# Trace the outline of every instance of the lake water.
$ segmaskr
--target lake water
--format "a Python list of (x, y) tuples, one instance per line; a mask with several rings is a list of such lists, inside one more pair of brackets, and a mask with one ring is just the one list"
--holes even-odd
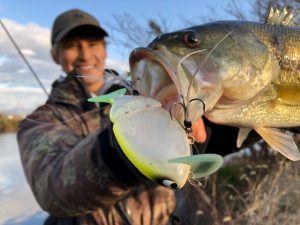
[(26, 181), (23, 171), (19, 155), (18, 147), (15, 133), (9, 133), (7, 134), (0, 134), (0, 225), (38, 225), (43, 223), (47, 215), (44, 211), (42, 211), (36, 202), (30, 189)]

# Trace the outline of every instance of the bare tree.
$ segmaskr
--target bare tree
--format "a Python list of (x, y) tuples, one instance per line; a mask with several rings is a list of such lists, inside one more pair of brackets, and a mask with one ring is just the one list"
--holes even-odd
[[(198, 18), (195, 19), (181, 18), (181, 24), (177, 24), (172, 26), (168, 23), (167, 19), (162, 17), (149, 19), (145, 19), (144, 21), (139, 21), (134, 17), (128, 14), (117, 15), (113, 16), (115, 21), (114, 25), (108, 24), (113, 32), (111, 36), (112, 45), (114, 44), (129, 51), (137, 47), (145, 46), (151, 42), (155, 37), (162, 33), (165, 33), (173, 30), (195, 25), (206, 22), (217, 20), (210, 15), (217, 15), (213, 8), (208, 8), (208, 12), (207, 15), (202, 15)], [(287, 6), (296, 11), (300, 11), (300, 0), (248, 0), (242, 3), (236, 0), (232, 0), (224, 9), (224, 12), (229, 16), (239, 20), (250, 20), (263, 22), (270, 6), (280, 7)], [(251, 10), (246, 12), (241, 9), (240, 4), (248, 4)], [(299, 17), (297, 21), (300, 21)]]
[(129, 50), (141, 46), (146, 46), (150, 42), (157, 36), (162, 33), (170, 31), (170, 26), (165, 18), (160, 17), (155, 19), (151, 19), (143, 21), (137, 21), (137, 19), (130, 15), (126, 13), (120, 15), (114, 15), (115, 24), (108, 24), (108, 25), (114, 33), (111, 39), (113, 43), (124, 47)]

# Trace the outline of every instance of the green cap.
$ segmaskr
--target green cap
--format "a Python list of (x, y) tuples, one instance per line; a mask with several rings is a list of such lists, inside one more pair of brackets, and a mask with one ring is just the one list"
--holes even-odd
[(73, 9), (65, 12), (57, 16), (55, 20), (52, 29), (51, 42), (52, 46), (53, 44), (58, 42), (64, 38), (70, 31), (78, 27), (87, 25), (89, 26), (93, 26), (99, 30), (102, 34), (103, 32), (103, 36), (108, 36), (108, 34), (100, 25), (97, 19), (91, 15), (83, 11), (77, 9)]

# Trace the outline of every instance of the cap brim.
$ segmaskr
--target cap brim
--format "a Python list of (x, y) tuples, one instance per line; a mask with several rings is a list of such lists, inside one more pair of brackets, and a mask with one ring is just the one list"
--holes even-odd
[(108, 36), (108, 33), (102, 28), (93, 24), (88, 24), (84, 23), (82, 24), (78, 24), (71, 26), (67, 28), (66, 28), (57, 35), (53, 41), (53, 43), (56, 43), (60, 41), (65, 37), (66, 37), (68, 33), (69, 33), (73, 30), (80, 27), (87, 26), (93, 27), (101, 33), (104, 35), (102, 36)]

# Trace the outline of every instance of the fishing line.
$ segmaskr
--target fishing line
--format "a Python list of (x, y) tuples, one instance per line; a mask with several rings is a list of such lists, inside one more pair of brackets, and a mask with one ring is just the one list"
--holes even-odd
[[(74, 115), (72, 118), (68, 119), (63, 119), (63, 117), (61, 122), (61, 120), (58, 122), (53, 122), (39, 121), (35, 119), (27, 118), (24, 119), (35, 123), (40, 125), (49, 126), (51, 125), (60, 127), (66, 127), (67, 123), (69, 123), (76, 120), (77, 119)], [(82, 113), (79, 115), (78, 115), (79, 117), (90, 114), (103, 110), (106, 106), (105, 106), (91, 110), (87, 112)], [(104, 126), (101, 130), (101, 131), (106, 128)]]
[(89, 78), (97, 80), (103, 80), (106, 82), (104, 83), (119, 84), (123, 86), (128, 90), (131, 92), (135, 91), (134, 90), (126, 81), (125, 79), (120, 76), (109, 73), (110, 77), (107, 77), (107, 79), (105, 79), (95, 75), (76, 75), (76, 77), (85, 78)]
[[(184, 97), (182, 100), (185, 107), (183, 108), (186, 110), (185, 113), (185, 120), (188, 122), (190, 122), (189, 115), (189, 107), (191, 103), (192, 102), (196, 100), (200, 101), (203, 105), (203, 114), (205, 111), (205, 104), (202, 99), (196, 98), (189, 100), (190, 98), (192, 84), (194, 83), (196, 75), (200, 70), (201, 66), (205, 63), (211, 55), (222, 42), (234, 31), (231, 31), (228, 33), (222, 38), (218, 42), (208, 53), (205, 57), (199, 64), (193, 75), (188, 87), (186, 97), (186, 106), (185, 104)], [(201, 53), (202, 52), (207, 51), (207, 49), (202, 49), (192, 52), (181, 58), (177, 65), (177, 71), (181, 70), (180, 69), (180, 65), (181, 67), (183, 66), (183, 62), (189, 57), (197, 53)], [(180, 84), (180, 89), (182, 89), (182, 87)]]
[[(190, 91), (192, 86), (192, 84), (195, 80), (196, 75), (197, 73), (200, 69), (205, 62), (206, 64), (206, 62), (211, 55), (222, 42), (234, 31), (231, 31), (225, 35), (216, 45), (212, 48), (201, 62), (200, 62), (198, 67), (193, 76), (188, 88), (187, 95), (187, 108), (189, 108), (189, 105), (190, 101), (188, 100), (190, 95)], [(205, 105), (202, 100), (201, 100), (204, 105), (205, 107)], [(204, 114), (204, 111), (203, 112)]]
[[(189, 103), (190, 103), (189, 99), (189, 95), (191, 87), (192, 84), (196, 75), (199, 70), (199, 66), (194, 73), (188, 87), (187, 91), (186, 100), (187, 100), (185, 104), (185, 100), (183, 95), (182, 97), (182, 100), (185, 107), (184, 106), (185, 123), (190, 123), (189, 114)], [(192, 52), (181, 58), (177, 65), (177, 71), (179, 71), (180, 66), (183, 67), (183, 64), (184, 60), (185, 60), (192, 55), (206, 51), (208, 50), (206, 49), (203, 49), (199, 50)], [(180, 89), (183, 89), (180, 83), (179, 81)], [(183, 92), (182, 90), (180, 91)], [(203, 104), (203, 101), (202, 102)], [(203, 112), (204, 114), (204, 111)]]
[[(185, 60), (189, 57), (197, 53), (201, 53), (205, 51), (207, 51), (207, 49), (202, 49), (200, 50), (199, 50), (192, 52), (181, 58), (177, 64), (177, 69), (178, 73), (180, 69), (179, 70), (180, 65), (182, 68), (183, 64), (182, 66), (184, 60)], [(182, 87), (181, 85), (179, 81), (179, 83), (181, 92), (183, 93)], [(200, 69), (198, 69), (197, 69), (193, 76), (194, 78), (196, 74), (199, 70)], [(187, 98), (188, 100), (188, 97), (189, 89), (191, 85), (190, 85), (189, 85), (188, 89)], [(193, 77), (191, 81), (190, 84), (194, 81), (193, 80)], [(179, 78), (179, 73), (178, 76)]]
[(194, 149), (197, 154), (201, 154), (202, 152), (201, 153), (197, 146), (195, 142), (192, 146), (192, 149), (194, 153)]
[[(33, 121), (34, 121), (39, 124), (43, 124), (47, 125), (48, 124), (52, 124), (52, 125), (54, 124), (61, 125), (60, 122), (62, 121), (58, 122), (52, 122), (40, 121), (28, 118), (26, 118), (26, 120)], [(87, 112), (82, 113), (79, 115), (85, 115), (91, 113), (98, 112), (98, 111), (103, 109), (104, 107), (103, 108), (99, 108), (91, 110)], [(64, 123), (67, 122), (71, 122), (71, 121), (76, 119), (74, 116), (73, 118), (67, 119), (63, 119)]]
[[(47, 91), (45, 87), (32, 67), (22, 52), (17, 44), (12, 37), (1, 19), (0, 18), (0, 23), (5, 32), (21, 57), (22, 58), (29, 69), (31, 73), (34, 77), (42, 89), (43, 91), (52, 103), (54, 106), (55, 104), (54, 100), (50, 97), (50, 95)], [(59, 111), (54, 107), (53, 109), (56, 115), (55, 115), (63, 124), (63, 117)]]
[[(134, 93), (135, 90), (133, 88), (126, 80), (126, 79), (121, 76), (115, 74), (115, 73), (112, 69), (108, 68), (105, 64), (105, 70), (101, 69), (96, 66), (93, 66), (92, 68), (98, 71), (102, 72), (106, 70), (110, 72), (108, 73), (104, 73), (104, 75), (110, 75), (105, 78), (94, 75), (89, 75), (79, 74), (75, 77), (88, 78), (99, 80), (102, 80), (106, 82), (104, 83), (108, 82), (112, 84), (119, 84), (125, 87), (130, 93)], [(96, 53), (95, 56), (102, 64), (103, 61), (100, 56), (99, 57)]]
[(0, 18), (0, 23), (5, 32), (16, 49), (21, 57), (24, 61), (27, 66), (31, 72), (42, 89), (45, 94), (49, 97), (49, 93), (47, 91), (45, 87), (29, 63), (20, 49), (17, 44), (12, 37), (4, 24)]
[[(230, 31), (230, 32), (220, 39), (217, 44), (213, 47), (199, 64), (192, 76), (192, 78), (188, 86), (186, 97), (186, 102), (184, 97), (181, 93), (181, 103), (176, 103), (172, 105), (169, 111), (171, 118), (173, 118), (172, 111), (172, 106), (179, 104), (181, 105), (184, 111), (184, 125), (182, 125), (176, 118), (176, 120), (184, 129), (189, 139), (191, 144), (194, 144), (194, 139), (191, 134), (192, 132), (192, 123), (189, 117), (189, 108), (191, 103), (197, 100), (198, 101), (202, 103), (203, 107), (203, 115), (205, 111), (205, 104), (203, 100), (199, 98), (196, 98), (190, 99), (191, 88), (197, 74), (200, 70), (201, 66), (205, 63), (211, 55), (216, 49), (233, 31)], [(188, 54), (183, 57), (178, 61), (177, 66), (177, 74), (179, 78), (179, 75), (180, 67), (183, 68), (183, 62), (189, 57), (197, 53), (201, 53), (206, 51), (209, 49), (201, 49), (196, 51), (195, 51)], [(179, 88), (181, 92), (183, 92), (181, 82), (179, 82)]]
[(205, 188), (207, 184), (207, 177), (203, 178), (206, 180), (204, 180), (204, 184), (201, 183), (195, 176), (192, 172), (189, 174), (188, 181), (192, 186), (193, 186), (197, 188)]

